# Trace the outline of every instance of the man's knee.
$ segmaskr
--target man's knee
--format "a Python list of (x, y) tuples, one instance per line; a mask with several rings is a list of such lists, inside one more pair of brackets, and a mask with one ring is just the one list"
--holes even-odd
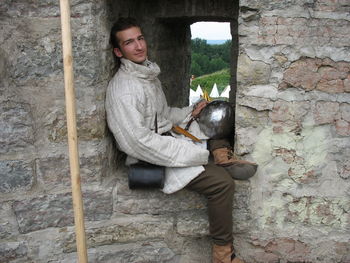
[(233, 179), (232, 180), (231, 176), (228, 176), (226, 180), (225, 181), (225, 186), (226, 186), (225, 188), (227, 192), (233, 193), (235, 188), (235, 183)]
[(218, 182), (217, 182), (221, 192), (230, 193), (234, 194), (233, 193), (235, 188), (235, 183), (234, 181), (226, 170), (219, 166), (218, 165), (218, 169), (221, 171), (218, 174)]

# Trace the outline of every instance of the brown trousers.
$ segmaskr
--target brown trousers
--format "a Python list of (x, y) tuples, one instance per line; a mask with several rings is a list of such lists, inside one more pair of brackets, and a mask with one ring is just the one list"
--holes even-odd
[[(217, 245), (227, 245), (228, 243), (232, 243), (233, 238), (232, 233), (232, 214), (233, 204), (234, 182), (232, 178), (223, 167), (215, 165), (215, 164), (211, 162), (207, 165), (205, 165), (205, 171), (203, 172), (189, 183), (186, 188), (204, 195), (207, 199), (208, 205), (209, 231), (214, 243)], [(208, 145), (210, 151), (221, 147), (230, 146), (227, 140), (211, 140)]]

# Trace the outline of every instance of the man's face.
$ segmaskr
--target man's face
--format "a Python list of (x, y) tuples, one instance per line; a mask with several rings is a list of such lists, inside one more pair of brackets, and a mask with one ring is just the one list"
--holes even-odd
[(114, 52), (118, 58), (122, 57), (130, 60), (136, 63), (141, 63), (145, 61), (147, 57), (147, 45), (139, 27), (132, 27), (125, 30), (117, 32), (116, 34), (119, 44), (120, 48), (114, 48)]

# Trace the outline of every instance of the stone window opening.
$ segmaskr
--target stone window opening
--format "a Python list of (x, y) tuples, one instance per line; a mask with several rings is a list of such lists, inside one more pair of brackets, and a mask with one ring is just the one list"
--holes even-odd
[[(147, 27), (144, 29), (146, 37), (151, 35), (151, 39), (148, 38), (149, 48), (149, 57), (157, 62), (161, 69), (161, 73), (159, 77), (169, 106), (181, 107), (189, 105), (189, 100), (191, 55), (191, 24), (198, 22), (230, 22), (231, 38), (230, 80), (229, 84), (231, 88), (229, 96), (229, 100), (233, 105), (235, 110), (236, 91), (238, 46), (238, 24), (237, 19), (217, 16), (213, 17), (197, 16), (199, 17), (182, 18), (158, 18), (151, 29)], [(234, 144), (234, 133), (230, 139), (233, 146)]]

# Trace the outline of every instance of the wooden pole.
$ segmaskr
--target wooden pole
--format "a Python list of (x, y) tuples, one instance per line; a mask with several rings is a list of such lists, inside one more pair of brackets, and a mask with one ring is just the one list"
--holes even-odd
[(78, 150), (77, 132), (76, 123), (75, 95), (74, 86), (73, 64), (72, 49), (72, 44), (70, 22), (70, 7), (69, 0), (60, 0), (61, 19), (62, 37), (64, 72), (66, 106), (67, 124), (68, 136), (69, 156), (71, 179), (74, 216), (78, 259), (78, 263), (87, 263), (87, 254), (84, 221), (84, 217), (82, 197), (80, 181), (79, 155)]

